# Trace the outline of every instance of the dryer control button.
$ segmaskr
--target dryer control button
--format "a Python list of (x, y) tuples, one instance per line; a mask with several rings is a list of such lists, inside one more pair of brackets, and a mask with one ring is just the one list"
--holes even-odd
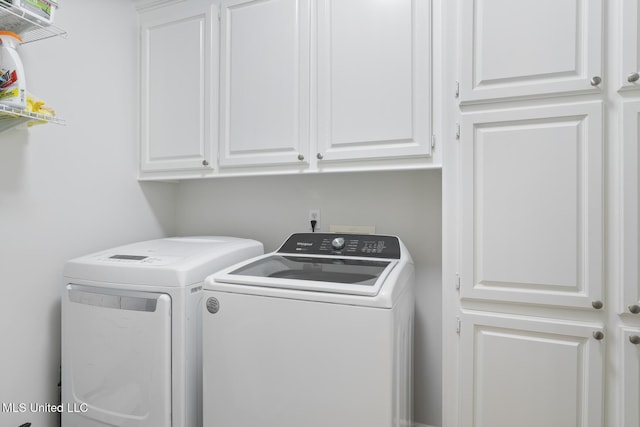
[(331, 245), (334, 250), (342, 250), (345, 246), (345, 239), (342, 237), (337, 237), (332, 240)]

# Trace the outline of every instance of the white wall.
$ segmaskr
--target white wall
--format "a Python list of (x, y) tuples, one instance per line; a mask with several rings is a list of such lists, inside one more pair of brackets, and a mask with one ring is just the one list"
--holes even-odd
[[(55, 108), (67, 122), (66, 127), (50, 124), (0, 134), (0, 293), (0, 402), (56, 403), (60, 355), (60, 296), (62, 267), (66, 259), (92, 251), (128, 242), (172, 234), (175, 217), (175, 186), (167, 184), (140, 185), (135, 179), (136, 139), (137, 42), (135, 14), (131, 0), (62, 0), (55, 24), (69, 32), (68, 39), (49, 39), (21, 46), (20, 50), (27, 76), (28, 88)], [(12, 414), (0, 412), (0, 427), (13, 427), (29, 421), (36, 427), (56, 426), (56, 414)]]
[(227, 178), (179, 183), (177, 222), (177, 234), (216, 234), (255, 238), (263, 242), (267, 251), (275, 250), (290, 233), (307, 230), (308, 208), (320, 208), (322, 231), (326, 231), (329, 225), (375, 225), (377, 233), (398, 235), (406, 244), (415, 261), (417, 277), (417, 301), (415, 382), (415, 417), (417, 422), (436, 426), (441, 425), (441, 316), (441, 222), (441, 175), (439, 171), (407, 171), (403, 172), (389, 172), (266, 177)]

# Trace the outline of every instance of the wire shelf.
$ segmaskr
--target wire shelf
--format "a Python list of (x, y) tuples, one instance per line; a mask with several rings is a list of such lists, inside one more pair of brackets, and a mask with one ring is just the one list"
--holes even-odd
[(21, 36), (23, 44), (53, 37), (58, 37), (67, 38), (67, 32), (59, 28), (40, 20), (21, 9), (10, 4), (0, 0), (0, 30), (11, 31)]
[(32, 112), (0, 104), (0, 132), (4, 131), (31, 121), (37, 121), (62, 125), (64, 125), (65, 121), (55, 116), (37, 113)]
[[(11, 31), (21, 36), (23, 44), (54, 37), (59, 37), (66, 38), (68, 33), (29, 14), (25, 11), (3, 0), (0, 0), (0, 30)], [(64, 125), (65, 121), (55, 116), (37, 113), (0, 104), (0, 132), (10, 129), (25, 123), (34, 121)]]

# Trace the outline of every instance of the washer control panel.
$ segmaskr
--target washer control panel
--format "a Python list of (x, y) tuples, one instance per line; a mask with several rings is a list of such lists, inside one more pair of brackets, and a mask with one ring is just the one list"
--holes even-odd
[(367, 257), (379, 258), (400, 259), (400, 247), (398, 238), (393, 236), (353, 234), (311, 233), (297, 233), (290, 236), (277, 252), (284, 253), (314, 255), (333, 255)]

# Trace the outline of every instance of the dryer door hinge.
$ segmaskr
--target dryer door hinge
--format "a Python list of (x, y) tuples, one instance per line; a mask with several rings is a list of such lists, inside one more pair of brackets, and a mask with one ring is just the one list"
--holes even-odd
[(433, 150), (435, 149), (436, 141), (436, 135), (434, 134), (432, 134), (431, 141), (431, 149)]
[(459, 98), (460, 94), (460, 83), (457, 81), (456, 80), (455, 87), (455, 98)]
[(456, 123), (456, 132), (455, 137), (456, 135), (456, 140), (460, 140), (461, 132), (461, 128), (459, 123)]
[(461, 322), (460, 317), (456, 317), (456, 333), (459, 335), (461, 331)]
[(461, 279), (459, 274), (457, 272), (456, 275), (456, 290), (460, 290), (461, 284)]

